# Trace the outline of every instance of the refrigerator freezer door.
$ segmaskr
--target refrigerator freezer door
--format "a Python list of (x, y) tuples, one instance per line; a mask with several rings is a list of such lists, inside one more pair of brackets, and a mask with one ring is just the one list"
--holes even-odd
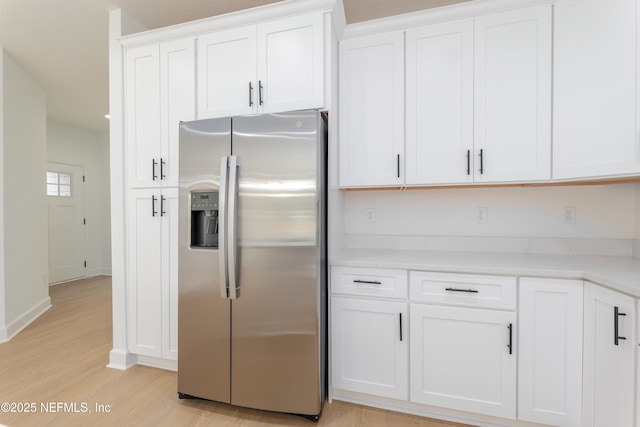
[(319, 414), (322, 406), (321, 351), (320, 333), (321, 329), (321, 224), (322, 141), (317, 111), (233, 118), (233, 154), (239, 158), (238, 239), (238, 295), (232, 302), (232, 404), (260, 409), (309, 415)]
[(230, 154), (230, 145), (231, 119), (213, 119), (194, 122), (182, 123), (180, 127), (180, 154), (179, 263), (179, 283), (178, 338), (179, 346), (178, 369), (178, 393), (223, 402), (230, 403), (230, 300), (221, 298), (218, 249), (190, 247), (191, 225), (190, 195), (195, 192), (218, 192), (220, 185), (220, 173), (221, 157)]

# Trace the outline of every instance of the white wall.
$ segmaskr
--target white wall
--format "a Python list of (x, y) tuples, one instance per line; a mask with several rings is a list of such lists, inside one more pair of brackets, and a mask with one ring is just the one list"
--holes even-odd
[[(638, 236), (638, 203), (635, 195), (640, 191), (635, 184), (620, 184), (616, 185), (592, 186), (532, 187), (444, 189), (391, 191), (345, 191), (345, 236), (442, 236), (465, 237), (600, 239), (633, 239)], [(576, 207), (576, 224), (564, 224), (564, 207)], [(477, 207), (488, 208), (488, 223), (477, 223), (476, 212)], [(375, 208), (375, 223), (366, 223), (365, 212), (367, 208)]]
[(47, 161), (83, 167), (86, 179), (85, 186), (85, 216), (87, 220), (86, 231), (86, 246), (87, 276), (92, 276), (111, 273), (110, 252), (110, 203), (109, 180), (109, 144), (108, 135), (98, 133), (49, 120), (47, 124)]
[(26, 74), (7, 52), (0, 48), (1, 64), (0, 72), (2, 91), (2, 124), (0, 142), (2, 153), (2, 180), (0, 201), (2, 214), (0, 225), (2, 231), (2, 271), (0, 275), (0, 287), (3, 291), (4, 324), (0, 326), (0, 341), (11, 336), (49, 307), (47, 279), (48, 272), (47, 225), (47, 207), (45, 191), (46, 127), (46, 101), (44, 92), (40, 86)]

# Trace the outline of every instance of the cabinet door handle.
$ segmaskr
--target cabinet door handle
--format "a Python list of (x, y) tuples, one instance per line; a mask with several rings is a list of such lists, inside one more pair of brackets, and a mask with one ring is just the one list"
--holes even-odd
[(399, 313), (399, 327), (400, 337), (400, 341), (403, 341), (403, 335), (402, 318), (402, 313)]
[(479, 293), (479, 291), (474, 289), (466, 289), (452, 288), (448, 287), (450, 288), (445, 288), (445, 291), (454, 292), (475, 293)]
[(626, 337), (619, 336), (619, 317), (622, 316), (626, 316), (626, 313), (621, 313), (618, 306), (614, 306), (614, 345), (618, 346), (619, 344), (619, 340), (626, 340)]
[(513, 326), (511, 323), (506, 327), (508, 328), (509, 338), (508, 349), (509, 347), (509, 354), (512, 355), (513, 353)]
[(156, 166), (159, 164), (154, 160), (156, 159), (152, 159), (152, 180), (154, 180), (154, 182), (157, 178), (156, 171)]
[(252, 107), (253, 105), (253, 88), (251, 80), (249, 83), (249, 106)]
[(400, 154), (398, 154), (397, 157), (397, 177), (400, 178)]
[(152, 217), (155, 217), (157, 213), (155, 205), (157, 199), (154, 194), (153, 196), (152, 194)]
[(160, 211), (160, 216), (164, 216), (166, 213), (166, 211), (164, 209), (164, 203), (166, 200), (166, 199), (162, 194), (160, 200), (161, 204)]
[(466, 168), (467, 175), (470, 175), (471, 170), (470, 169), (470, 150), (467, 150), (466, 156), (467, 164), (467, 170)]
[(166, 178), (166, 177), (164, 173), (164, 166), (166, 163), (161, 157), (160, 160), (160, 179), (162, 180)]
[(370, 281), (364, 280), (357, 279), (353, 280), (354, 283), (367, 284), (371, 284), (379, 285), (383, 284), (379, 281)]
[(259, 80), (259, 105), (262, 106), (263, 104), (263, 86), (261, 80)]
[(483, 149), (480, 149), (479, 157), (480, 159), (480, 166), (479, 170), (480, 174), (483, 174)]

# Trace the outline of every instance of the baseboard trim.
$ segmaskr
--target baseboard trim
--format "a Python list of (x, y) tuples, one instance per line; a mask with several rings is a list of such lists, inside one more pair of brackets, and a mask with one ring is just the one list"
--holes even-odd
[(137, 355), (137, 364), (145, 366), (167, 370), (173, 371), (177, 371), (177, 361), (159, 358), (151, 357), (147, 356)]
[(50, 297), (46, 297), (46, 298), (18, 317), (4, 328), (0, 329), (0, 343), (6, 342), (10, 340), (45, 312), (51, 307), (51, 302)]
[(109, 362), (106, 367), (123, 371), (128, 369), (136, 364), (136, 356), (133, 354), (125, 350), (113, 348), (109, 354)]

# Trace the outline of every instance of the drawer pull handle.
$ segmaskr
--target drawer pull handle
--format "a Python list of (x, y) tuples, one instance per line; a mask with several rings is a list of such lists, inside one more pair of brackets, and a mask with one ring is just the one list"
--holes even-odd
[(449, 288), (445, 288), (446, 291), (455, 292), (475, 293), (476, 293), (480, 292), (478, 290), (470, 289), (465, 289)]
[(353, 281), (354, 283), (365, 284), (371, 284), (379, 285), (383, 284), (379, 281), (373, 281), (361, 280), (357, 279)]

